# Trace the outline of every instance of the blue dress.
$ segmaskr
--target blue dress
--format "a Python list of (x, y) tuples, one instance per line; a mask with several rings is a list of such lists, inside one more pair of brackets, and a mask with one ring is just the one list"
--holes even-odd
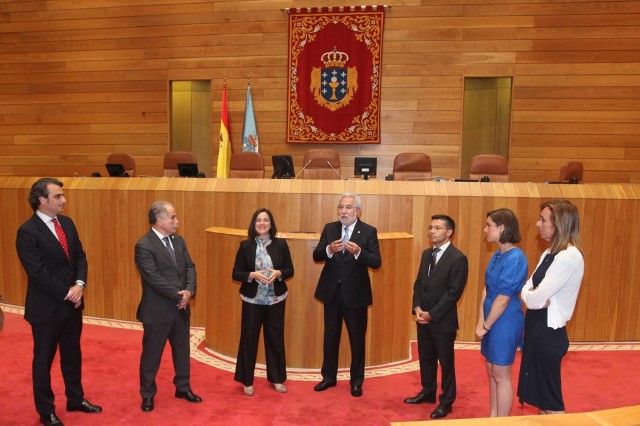
[(483, 306), (484, 319), (487, 318), (495, 299), (499, 295), (511, 296), (509, 302), (505, 310), (481, 341), (481, 352), (488, 362), (497, 365), (505, 366), (513, 364), (517, 347), (522, 343), (524, 330), (524, 315), (519, 296), (521, 290), (527, 277), (528, 267), (526, 256), (521, 249), (516, 247), (502, 254), (498, 251), (492, 256), (485, 273), (486, 296)]

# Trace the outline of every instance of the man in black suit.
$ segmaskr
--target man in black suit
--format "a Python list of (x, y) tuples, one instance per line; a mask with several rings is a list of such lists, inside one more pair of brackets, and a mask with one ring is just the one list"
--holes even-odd
[(154, 410), (154, 397), (157, 391), (156, 378), (164, 348), (168, 339), (171, 346), (175, 373), (174, 382), (176, 388), (175, 397), (199, 404), (203, 399), (193, 393), (190, 386), (190, 347), (189, 343), (190, 323), (190, 314), (189, 301), (194, 297), (196, 289), (196, 271), (183, 238), (174, 233), (179, 224), (174, 206), (167, 201), (156, 201), (151, 206), (148, 213), (151, 229), (135, 245), (135, 262), (142, 279), (143, 294), (137, 312), (137, 317), (143, 324), (143, 348), (140, 361), (140, 391), (142, 398), (141, 410), (147, 412)]
[(28, 279), (25, 309), (25, 318), (31, 325), (34, 344), (34, 355), (32, 365), (32, 376), (35, 405), (41, 422), (46, 425), (63, 425), (55, 413), (54, 396), (51, 386), (51, 367), (58, 345), (60, 349), (60, 361), (67, 401), (67, 411), (78, 411), (88, 413), (99, 413), (103, 409), (86, 401), (81, 381), (81, 366), (82, 360), (80, 342), (82, 327), (83, 294), (86, 288), (87, 272), (87, 260), (75, 226), (71, 218), (62, 215), (66, 201), (62, 189), (63, 183), (54, 178), (41, 178), (32, 185), (28, 200), (35, 213), (17, 230), (16, 249)]
[(314, 296), (324, 303), (324, 328), (322, 381), (314, 387), (314, 391), (323, 391), (336, 385), (338, 365), (339, 347), (343, 320), (345, 322), (349, 337), (351, 352), (350, 383), (352, 396), (361, 397), (365, 366), (365, 339), (367, 327), (367, 309), (372, 303), (372, 290), (367, 268), (378, 268), (382, 265), (376, 228), (359, 220), (361, 209), (361, 198), (354, 194), (346, 193), (339, 198), (338, 209), (339, 220), (325, 225), (318, 244), (313, 253), (313, 260), (325, 263)]
[(452, 410), (452, 405), (456, 397), (456, 387), (454, 349), (454, 343), (458, 327), (457, 305), (466, 285), (468, 273), (468, 261), (466, 256), (450, 243), (455, 230), (455, 222), (447, 215), (434, 215), (429, 226), (429, 237), (433, 246), (423, 252), (418, 274), (414, 284), (413, 301), (413, 310), (416, 317), (419, 359), (422, 389), (417, 396), (405, 399), (404, 403), (415, 404), (436, 402), (437, 384), (437, 367), (439, 362), (441, 366), (442, 378), (440, 399), (439, 404), (431, 414), (434, 419), (446, 417)]

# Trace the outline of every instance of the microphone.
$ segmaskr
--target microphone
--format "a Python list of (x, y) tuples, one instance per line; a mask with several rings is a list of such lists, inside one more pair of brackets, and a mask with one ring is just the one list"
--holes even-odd
[(327, 160), (326, 162), (337, 175), (340, 179), (341, 180), (343, 180), (343, 178), (338, 171), (334, 168), (330, 162), (330, 161)]
[(309, 160), (303, 167), (296, 175), (295, 178), (297, 179), (298, 177), (302, 172), (312, 161), (313, 160)]

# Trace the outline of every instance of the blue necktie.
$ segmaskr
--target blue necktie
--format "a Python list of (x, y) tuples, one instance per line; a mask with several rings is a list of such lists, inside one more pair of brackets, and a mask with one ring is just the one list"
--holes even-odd
[[(344, 234), (342, 239), (342, 243), (343, 245), (347, 243), (349, 240), (349, 231), (348, 227), (345, 227), (344, 230)], [(343, 249), (342, 253), (344, 254), (346, 250), (347, 249)]]

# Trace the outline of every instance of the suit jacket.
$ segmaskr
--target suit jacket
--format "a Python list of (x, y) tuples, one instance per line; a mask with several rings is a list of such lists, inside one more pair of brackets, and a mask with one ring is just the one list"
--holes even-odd
[[(44, 323), (63, 319), (67, 317), (74, 307), (72, 302), (64, 300), (72, 286), (80, 279), (86, 283), (88, 266), (86, 256), (79, 238), (77, 230), (71, 218), (63, 215), (57, 215), (58, 220), (66, 235), (69, 253), (68, 259), (59, 241), (42, 219), (34, 213), (32, 217), (19, 227), (17, 232), (16, 245), (18, 256), (27, 275), (28, 282), (25, 309), (25, 319), (31, 323)], [(82, 299), (79, 309), (84, 307)]]
[(449, 332), (458, 330), (457, 303), (463, 292), (468, 278), (468, 261), (466, 256), (450, 243), (436, 264), (430, 277), (428, 271), (433, 249), (431, 248), (424, 250), (416, 280), (414, 284), (412, 309), (418, 306), (429, 313), (432, 319), (427, 325), (432, 331)]
[[(176, 267), (167, 248), (154, 231), (152, 229), (135, 244), (135, 263), (142, 279), (143, 294), (137, 312), (137, 318), (144, 324), (155, 324), (172, 321), (179, 312), (177, 305), (183, 298), (177, 291), (188, 290), (195, 296), (196, 288), (196, 271), (183, 238), (175, 233), (170, 236), (173, 245), (177, 263)], [(190, 309), (188, 304), (185, 310), (190, 317)]]
[(313, 260), (319, 262), (325, 262), (314, 296), (324, 303), (329, 302), (340, 289), (346, 307), (352, 308), (368, 306), (372, 304), (372, 292), (368, 268), (378, 269), (381, 265), (381, 258), (376, 228), (358, 220), (354, 228), (349, 240), (356, 243), (362, 248), (357, 260), (350, 252), (340, 253), (334, 253), (330, 259), (327, 255), (326, 247), (332, 242), (341, 238), (343, 225), (340, 221), (332, 222), (325, 225), (318, 244), (313, 253)]
[[(255, 298), (258, 288), (258, 281), (254, 280), (248, 283), (249, 274), (255, 271), (255, 261), (257, 246), (255, 239), (248, 239), (241, 242), (237, 252), (232, 274), (232, 279), (241, 282), (240, 293), (249, 298)], [(267, 247), (267, 251), (273, 263), (273, 269), (280, 270), (282, 274), (281, 278), (274, 281), (274, 291), (277, 297), (283, 294), (287, 291), (287, 286), (285, 280), (292, 276), (294, 272), (290, 251), (286, 240), (279, 238), (273, 238), (271, 243)]]

